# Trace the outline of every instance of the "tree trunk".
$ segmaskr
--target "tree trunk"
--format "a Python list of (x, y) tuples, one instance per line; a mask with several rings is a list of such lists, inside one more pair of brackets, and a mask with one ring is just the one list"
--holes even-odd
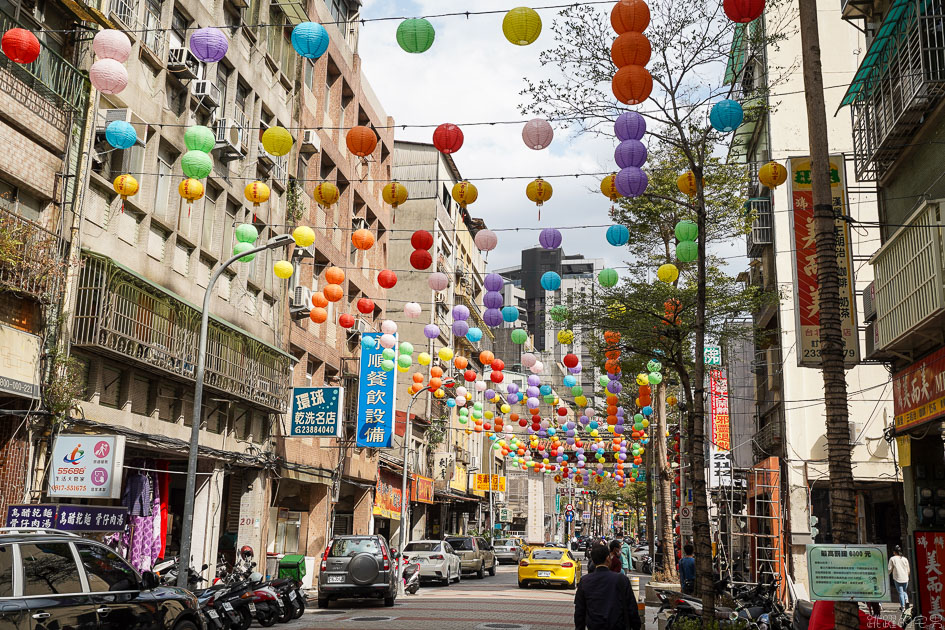
[(649, 555), (653, 563), (653, 570), (655, 573), (655, 540), (657, 528), (654, 522), (654, 474), (656, 459), (654, 451), (657, 447), (658, 442), (659, 426), (651, 426), (650, 436), (651, 438), (650, 448), (645, 449), (646, 475), (646, 525), (645, 529), (649, 547)]
[(656, 387), (654, 396), (656, 425), (653, 432), (656, 445), (655, 455), (660, 497), (660, 502), (658, 515), (659, 527), (659, 535), (662, 542), (663, 571), (670, 577), (676, 579), (677, 575), (673, 551), (673, 521), (672, 514), (673, 506), (672, 483), (673, 475), (672, 468), (668, 460), (668, 451), (666, 437), (667, 424), (666, 419), (665, 392), (665, 384), (661, 383)]
[[(839, 269), (836, 250), (837, 220), (832, 203), (830, 184), (830, 170), (816, 0), (799, 0), (799, 14), (803, 57), (802, 61), (808, 118), (820, 320), (820, 346), (824, 386), (830, 486), (830, 504), (831, 526), (835, 543), (857, 543), (854, 481), (852, 473), (844, 358), (844, 347), (840, 311)], [(853, 602), (835, 602), (836, 629), (853, 630), (859, 627), (857, 604)]]

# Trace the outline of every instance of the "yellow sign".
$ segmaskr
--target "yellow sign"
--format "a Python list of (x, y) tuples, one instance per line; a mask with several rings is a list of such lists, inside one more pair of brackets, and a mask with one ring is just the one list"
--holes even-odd
[(450, 488), (462, 492), (466, 492), (468, 486), (467, 479), (467, 472), (465, 467), (459, 464), (455, 464), (453, 478), (451, 479), (449, 484)]
[[(476, 474), (474, 482), (474, 490), (479, 491), (486, 491), (490, 490), (490, 475), (486, 474)], [(491, 475), (491, 490), (494, 492), (506, 492), (506, 476)]]
[(896, 437), (898, 454), (898, 462), (900, 467), (907, 467), (911, 466), (911, 438), (907, 435)]

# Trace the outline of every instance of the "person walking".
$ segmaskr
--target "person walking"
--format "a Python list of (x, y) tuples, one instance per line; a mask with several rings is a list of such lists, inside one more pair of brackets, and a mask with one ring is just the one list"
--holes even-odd
[(908, 559), (903, 555), (901, 547), (896, 545), (893, 553), (888, 562), (888, 571), (891, 575), (897, 590), (900, 604), (900, 610), (903, 611), (909, 604), (907, 589), (910, 576), (910, 567)]
[(596, 566), (596, 570), (580, 579), (575, 597), (575, 611), (574, 616), (575, 630), (640, 630), (641, 623), (635, 595), (629, 579), (621, 573), (611, 571), (607, 565), (609, 549), (602, 545), (595, 545), (591, 551), (591, 558)]
[(694, 550), (693, 545), (687, 543), (684, 547), (685, 556), (679, 561), (679, 571), (682, 590), (683, 594), (693, 594), (695, 589), (696, 567), (695, 569)]
[(632, 556), (632, 549), (623, 537), (622, 533), (618, 533), (615, 542), (619, 542), (621, 546), (620, 549), (620, 558), (623, 572), (627, 574), (631, 573), (633, 569)]
[(611, 571), (618, 572), (623, 572), (623, 567), (621, 557), (621, 545), (620, 541), (615, 540), (610, 543), (609, 548), (608, 565)]

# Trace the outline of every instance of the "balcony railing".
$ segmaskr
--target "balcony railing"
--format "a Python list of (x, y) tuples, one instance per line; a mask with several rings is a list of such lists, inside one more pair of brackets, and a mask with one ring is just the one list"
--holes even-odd
[(66, 243), (55, 234), (21, 216), (8, 207), (9, 201), (0, 198), (0, 286), (31, 296), (43, 302), (54, 302), (62, 291), (65, 273)]
[[(131, 273), (107, 258), (87, 254), (83, 257), (73, 329), (73, 345), (98, 348), (189, 380), (195, 379), (200, 314), (197, 309), (167, 293), (148, 281)], [(283, 412), (290, 385), (290, 357), (216, 319), (211, 319), (208, 340), (205, 383), (209, 387), (238, 397), (277, 412)]]
[(149, 10), (145, 10), (142, 39), (143, 43), (152, 51), (157, 58), (163, 61), (166, 47), (167, 32), (162, 28), (160, 15)]
[(750, 198), (746, 203), (746, 210), (752, 218), (752, 227), (747, 239), (747, 250), (749, 258), (757, 258), (761, 257), (764, 247), (773, 244), (773, 224), (772, 205), (769, 197)]
[(137, 12), (138, 6), (136, 0), (110, 0), (109, 8), (111, 13), (120, 20), (122, 24), (132, 29), (136, 29), (138, 25)]
[(752, 443), (755, 456), (759, 459), (770, 456), (779, 456), (782, 448), (782, 435), (780, 426), (778, 422), (769, 422), (768, 424), (755, 433), (752, 437)]

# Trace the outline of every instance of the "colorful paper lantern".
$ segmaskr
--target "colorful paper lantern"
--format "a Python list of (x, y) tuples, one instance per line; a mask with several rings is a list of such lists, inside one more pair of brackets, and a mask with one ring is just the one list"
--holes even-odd
[(502, 29), (505, 36), (509, 42), (519, 46), (529, 45), (535, 42), (540, 35), (542, 28), (542, 22), (540, 16), (535, 10), (525, 7), (517, 7), (507, 12), (503, 20)]
[(294, 27), (291, 36), (291, 43), (296, 52), (303, 57), (311, 59), (316, 59), (320, 57), (327, 51), (329, 43), (329, 37), (326, 29), (320, 24), (313, 22), (303, 22)]
[(653, 84), (652, 77), (648, 70), (642, 66), (636, 65), (629, 65), (618, 69), (612, 80), (612, 91), (617, 100), (628, 105), (635, 105), (643, 102), (651, 95)]
[(465, 180), (454, 184), (451, 193), (452, 198), (464, 209), (470, 204), (474, 203), (478, 197), (478, 189), (471, 183)]
[(337, 202), (340, 196), (340, 192), (336, 185), (330, 182), (322, 182), (317, 184), (313, 191), (313, 199), (322, 206), (327, 208)]
[(614, 126), (615, 134), (621, 141), (630, 140), (641, 140), (646, 131), (646, 122), (644, 117), (639, 113), (635, 111), (625, 111), (617, 119)]
[(648, 154), (647, 148), (641, 141), (632, 139), (623, 141), (616, 147), (614, 157), (617, 164), (621, 169), (625, 168), (634, 167), (640, 168), (645, 164)]
[(339, 316), (339, 326), (345, 329), (349, 329), (353, 327), (356, 322), (356, 318), (351, 314), (346, 313)]
[(574, 335), (573, 331), (565, 329), (567, 330), (562, 330), (557, 333), (557, 339), (560, 344), (565, 345), (570, 345), (574, 340)]
[(378, 139), (374, 130), (366, 126), (355, 126), (348, 131), (346, 135), (346, 145), (349, 151), (353, 154), (360, 157), (365, 157), (372, 154), (375, 150), (378, 143)]
[(600, 188), (602, 194), (613, 202), (621, 198), (622, 195), (619, 192), (616, 187), (616, 172), (606, 177), (601, 181)]
[(224, 58), (228, 50), (228, 41), (226, 36), (220, 29), (212, 27), (206, 27), (196, 30), (191, 36), (189, 46), (194, 55), (202, 62), (207, 63), (213, 63), (218, 62)]
[(281, 279), (288, 279), (294, 274), (294, 268), (290, 261), (282, 260), (276, 262), (273, 267), (274, 274)]
[(606, 233), (606, 238), (609, 244), (613, 246), (621, 246), (626, 245), (629, 240), (629, 229), (625, 226), (620, 224), (610, 225)]
[(507, 323), (513, 323), (518, 320), (519, 316), (519, 312), (517, 308), (513, 306), (506, 306), (501, 309), (501, 313), (503, 320)]
[(401, 22), (396, 31), (396, 39), (399, 45), (405, 52), (417, 54), (425, 52), (431, 48), (435, 39), (435, 30), (432, 24), (428, 20), (421, 18), (415, 18), (413, 19), (407, 19)]
[(178, 188), (179, 195), (184, 199), (191, 203), (203, 197), (204, 193), (204, 186), (199, 180), (188, 178), (181, 181)]
[(679, 191), (691, 197), (697, 195), (697, 183), (696, 178), (692, 171), (687, 171), (678, 177), (677, 184)]
[(212, 170), (213, 166), (212, 158), (207, 153), (197, 150), (192, 150), (186, 152), (181, 159), (181, 168), (183, 172), (187, 177), (197, 179), (203, 179), (207, 177)]
[(680, 242), (691, 241), (695, 241), (698, 236), (698, 227), (696, 223), (687, 219), (685, 219), (678, 222), (675, 227), (674, 232), (676, 237)]
[(89, 70), (89, 79), (95, 89), (105, 94), (111, 95), (120, 93), (127, 87), (128, 81), (128, 75), (127, 70), (123, 64), (113, 59), (100, 59), (93, 63)]
[(523, 344), (528, 340), (528, 335), (526, 331), (522, 329), (514, 329), (511, 333), (510, 337), (512, 342), (519, 345)]
[(659, 267), (657, 271), (657, 278), (664, 283), (671, 284), (677, 280), (679, 276), (679, 272), (676, 266), (672, 264), (664, 264)]
[(416, 230), (411, 237), (411, 245), (418, 250), (430, 250), (434, 244), (434, 240), (432, 234), (425, 230)]
[(235, 256), (241, 256), (237, 261), (245, 263), (251, 262), (255, 259), (256, 255), (255, 253), (241, 255), (255, 248), (255, 245), (251, 243), (237, 242), (233, 244), (232, 255)]
[(697, 243), (690, 241), (678, 243), (676, 249), (676, 257), (680, 262), (687, 263), (696, 260), (698, 256), (698, 247)]
[(469, 324), (465, 321), (454, 321), (452, 325), (452, 332), (453, 336), (460, 337), (465, 337), (469, 330)]
[(483, 305), (487, 308), (501, 308), (503, 304), (503, 298), (502, 294), (496, 291), (487, 291), (484, 296), (483, 301)]
[(418, 249), (411, 253), (410, 258), (409, 258), (411, 266), (418, 270), (424, 270), (429, 268), (432, 264), (433, 258), (429, 251), (421, 249)]
[[(297, 246), (303, 248), (311, 246), (315, 240), (315, 233), (312, 228), (303, 225), (295, 228), (292, 233), (292, 236)], [(342, 281), (343, 279), (343, 272), (342, 274)]]
[(764, 0), (723, 0), (723, 10), (730, 20), (737, 23), (749, 23), (760, 17), (764, 10), (765, 6)]
[(273, 156), (279, 157), (287, 154), (291, 151), (293, 144), (293, 139), (289, 131), (283, 127), (279, 126), (270, 126), (262, 133), (261, 140), (265, 152)]
[(447, 275), (441, 272), (432, 272), (428, 278), (428, 284), (433, 291), (444, 291), (449, 285), (449, 279)]
[(605, 268), (598, 275), (598, 280), (601, 285), (606, 288), (610, 288), (614, 286), (618, 283), (619, 277), (615, 269)]
[(330, 284), (341, 285), (345, 280), (345, 273), (341, 268), (334, 266), (327, 267), (324, 272), (324, 278), (326, 282)]
[(629, 31), (621, 34), (615, 39), (611, 47), (611, 59), (618, 69), (630, 65), (645, 66), (649, 61), (652, 53), (651, 44), (647, 37), (640, 32), (634, 31)]
[(552, 320), (556, 322), (560, 322), (565, 320), (567, 318), (568, 312), (567, 308), (563, 305), (554, 305), (549, 311), (549, 314)]
[(139, 189), (139, 185), (136, 179), (132, 176), (128, 174), (124, 174), (116, 177), (113, 181), (113, 187), (116, 193), (118, 193), (123, 201), (137, 193)]
[(184, 140), (186, 148), (190, 151), (196, 150), (205, 153), (209, 153), (214, 149), (216, 141), (214, 132), (208, 127), (201, 125), (193, 125), (188, 127), (184, 134)]
[(28, 64), (34, 62), (38, 58), (41, 49), (40, 42), (33, 33), (25, 29), (19, 28), (12, 28), (5, 32), (0, 40), (0, 48), (8, 58), (16, 63), (23, 64)]
[(648, 186), (648, 178), (645, 172), (641, 169), (637, 167), (629, 167), (621, 169), (616, 177), (615, 184), (618, 191), (623, 197), (634, 198), (643, 194)]
[(235, 237), (238, 242), (253, 243), (258, 239), (258, 231), (253, 224), (246, 223), (238, 225), (235, 229)]
[(543, 249), (553, 250), (560, 247), (563, 239), (560, 231), (555, 228), (544, 228), (539, 235), (539, 243)]
[(744, 112), (742, 106), (736, 101), (729, 99), (725, 99), (714, 104), (710, 112), (710, 123), (717, 131), (725, 133), (733, 131), (740, 126), (744, 118)]
[(481, 251), (487, 252), (493, 250), (497, 245), (497, 235), (491, 229), (482, 229), (477, 232), (474, 238), (474, 242), (477, 248)]
[(762, 166), (759, 172), (759, 180), (762, 184), (770, 189), (776, 188), (785, 182), (787, 177), (787, 169), (778, 162), (771, 161)]
[(392, 181), (385, 185), (382, 191), (382, 197), (385, 202), (395, 208), (404, 203), (408, 198), (408, 191), (406, 187), (396, 181)]
[(643, 33), (650, 21), (650, 11), (648, 5), (642, 0), (619, 0), (612, 9), (611, 16), (611, 24), (613, 29), (618, 35), (631, 31)]
[(553, 191), (552, 187), (549, 183), (542, 179), (538, 178), (529, 183), (526, 188), (526, 195), (528, 199), (540, 207), (552, 197)]
[(310, 310), (309, 314), (311, 321), (317, 324), (324, 323), (328, 318), (328, 311), (324, 308), (318, 307), (314, 307)]
[(244, 188), (244, 195), (247, 200), (253, 203), (254, 207), (258, 207), (261, 203), (265, 203), (269, 199), (271, 192), (269, 187), (261, 181), (253, 181)]
[(367, 229), (363, 228), (355, 231), (352, 235), (351, 240), (355, 248), (364, 251), (368, 250), (374, 245), (375, 241), (374, 235)]
[(525, 145), (534, 150), (541, 150), (547, 148), (553, 140), (554, 134), (553, 128), (549, 122), (540, 118), (536, 118), (527, 122), (523, 128), (522, 133), (522, 137)]
[(548, 271), (541, 276), (540, 283), (542, 288), (546, 291), (555, 291), (559, 289), (561, 284), (561, 277), (556, 272)]
[(333, 304), (342, 300), (344, 296), (343, 288), (338, 284), (326, 284), (323, 289), (322, 292), (327, 300)]
[(433, 133), (433, 144), (441, 153), (450, 154), (457, 152), (462, 147), (464, 140), (464, 135), (461, 129), (457, 125), (450, 123), (443, 123), (436, 128)]
[(138, 139), (136, 130), (131, 123), (121, 120), (114, 120), (107, 125), (105, 133), (106, 141), (113, 147), (117, 149), (124, 150), (129, 149), (134, 146)]
[(422, 312), (422, 308), (419, 303), (413, 302), (407, 302), (404, 307), (404, 315), (411, 319), (415, 319), (420, 316)]
[(397, 283), (398, 279), (396, 273), (389, 269), (385, 269), (380, 271), (377, 277), (377, 281), (378, 285), (385, 289), (392, 289)]
[(483, 314), (483, 320), (486, 325), (490, 327), (496, 327), (502, 324), (503, 318), (501, 311), (496, 308), (486, 308)]
[(363, 314), (372, 314), (375, 309), (375, 305), (373, 301), (369, 298), (361, 298), (356, 302), (356, 307), (359, 312)]
[[(130, 56), (132, 46), (131, 41), (125, 33), (116, 29), (103, 29), (97, 33), (93, 39), (92, 48), (97, 58), (102, 59), (112, 59), (124, 64)], [(37, 55), (39, 51), (39, 45), (37, 41)]]

